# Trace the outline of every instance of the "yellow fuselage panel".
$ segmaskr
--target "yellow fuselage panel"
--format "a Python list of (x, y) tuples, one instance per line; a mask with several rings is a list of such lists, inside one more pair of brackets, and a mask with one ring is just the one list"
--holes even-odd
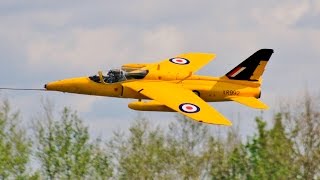
[(229, 96), (237, 96), (254, 97), (258, 97), (260, 93), (260, 88), (258, 87), (250, 87), (237, 84), (217, 81), (199, 80), (186, 80), (182, 83), (184, 88), (189, 89), (200, 95), (201, 98), (208, 102), (225, 101), (227, 101)]
[(122, 87), (120, 83), (108, 84), (106, 84), (96, 83), (92, 81), (87, 77), (80, 77), (78, 78), (74, 78), (66, 79), (48, 83), (46, 86), (47, 91), (48, 90), (59, 91), (64, 92), (81, 94), (96, 95), (102, 96), (119, 97), (122, 95), (123, 91)]
[[(192, 77), (187, 80), (177, 80), (167, 81), (165, 82), (181, 85), (183, 88), (192, 90), (197, 94), (204, 100), (208, 102), (223, 101), (228, 101), (230, 96), (258, 97), (260, 93), (260, 87), (255, 85), (251, 87), (240, 84), (236, 84), (234, 80), (229, 80), (229, 82), (225, 80), (221, 80), (218, 78), (205, 78), (202, 80), (199, 78)], [(137, 92), (129, 88), (121, 86), (121, 82), (108, 84), (102, 83), (97, 83), (92, 81), (86, 77), (81, 77), (77, 78), (66, 79), (49, 83), (46, 85), (46, 89), (49, 90), (65, 92), (72, 93), (93, 95), (102, 96), (106, 96), (124, 98), (145, 99), (149, 99), (138, 92)], [(139, 81), (160, 81), (158, 80), (136, 80)], [(168, 94), (170, 94), (170, 89), (168, 89)]]

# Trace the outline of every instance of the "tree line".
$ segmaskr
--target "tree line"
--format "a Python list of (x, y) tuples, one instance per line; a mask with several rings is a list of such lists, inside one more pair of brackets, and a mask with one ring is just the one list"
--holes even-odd
[(78, 116), (76, 112), (67, 107), (57, 116), (48, 104), (44, 106), (44, 113), (36, 117), (32, 122), (31, 127), (23, 123), (19, 112), (12, 112), (8, 101), (3, 101), (0, 110), (0, 179), (320, 179), (320, 121), (319, 100), (307, 95), (298, 103), (282, 105), (274, 116), (272, 120), (265, 120), (261, 117), (256, 117), (255, 121), (248, 119), (246, 123), (256, 123), (256, 130), (254, 135), (245, 139), (240, 138), (240, 132), (235, 128), (231, 128), (223, 135), (219, 134), (219, 127), (211, 128), (213, 126), (196, 122), (181, 116), (167, 126), (158, 126), (153, 122), (141, 117), (134, 119), (128, 131), (115, 131), (110, 139), (94, 139), (89, 136), (88, 128)]

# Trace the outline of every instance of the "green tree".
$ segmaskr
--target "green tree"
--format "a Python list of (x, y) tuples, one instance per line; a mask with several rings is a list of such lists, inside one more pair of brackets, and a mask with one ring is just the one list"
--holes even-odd
[(222, 141), (221, 139), (216, 139), (212, 137), (211, 137), (208, 143), (206, 148), (207, 150), (205, 154), (206, 154), (206, 160), (208, 161), (209, 167), (208, 172), (209, 170), (209, 176), (213, 179), (227, 179), (229, 176), (229, 165), (227, 160), (228, 158), (228, 153), (226, 147), (226, 146)]
[(320, 116), (319, 106), (320, 98), (314, 95), (310, 95), (307, 91), (305, 96), (298, 100), (298, 103), (292, 103), (288, 104), (284, 107), (282, 107), (281, 112), (284, 117), (285, 127), (290, 134), (290, 138), (293, 143), (296, 156), (296, 163), (299, 167), (300, 175), (303, 179), (320, 179)]
[(167, 134), (167, 140), (169, 151), (173, 155), (172, 159), (174, 160), (174, 168), (178, 176), (184, 179), (195, 179), (204, 178), (206, 175), (206, 171), (208, 164), (208, 160), (206, 152), (206, 144), (210, 141), (210, 136), (209, 132), (208, 125), (202, 123), (196, 122), (184, 116), (178, 116), (176, 121), (172, 122), (169, 126), (169, 130)]
[(292, 179), (297, 177), (297, 172), (298, 168), (294, 164), (294, 157), (295, 157), (293, 144), (286, 133), (282, 123), (281, 114), (277, 114), (275, 118), (275, 122), (272, 128), (269, 130), (266, 129), (266, 122), (259, 118), (256, 119), (258, 131), (258, 134), (254, 136), (251, 140), (249, 140), (246, 146), (247, 151), (247, 155), (249, 159), (248, 179)]
[(242, 144), (237, 145), (239, 146), (234, 147), (234, 148), (228, 156), (228, 169), (229, 167), (228, 175), (226, 179), (246, 179), (248, 176), (248, 170), (249, 172), (248, 164), (249, 164), (247, 156), (247, 152), (244, 145)]
[(90, 171), (89, 176), (90, 178), (95, 179), (107, 179), (113, 176), (112, 175), (113, 171), (110, 160), (111, 158), (110, 154), (107, 152), (107, 148), (106, 147), (101, 145), (101, 139), (97, 139), (93, 145), (92, 147), (91, 154), (91, 159), (90, 163), (91, 168), (89, 168)]
[(256, 118), (256, 120), (258, 131), (258, 135), (256, 135), (247, 143), (246, 147), (249, 158), (249, 177), (247, 178), (254, 179), (267, 179), (269, 175), (267, 172), (268, 165), (267, 160), (268, 162), (267, 151), (267, 135), (268, 133), (266, 129), (266, 122), (265, 122), (259, 118)]
[(170, 165), (172, 160), (165, 143), (165, 139), (163, 133), (159, 127), (152, 128), (147, 120), (142, 118), (135, 121), (129, 129), (129, 136), (127, 137), (122, 133), (115, 133), (113, 138), (108, 144), (114, 160), (117, 174), (114, 175), (118, 179), (172, 179), (173, 177), (171, 173)]
[(268, 151), (268, 157), (270, 165), (270, 169), (269, 174), (270, 172), (273, 179), (296, 179), (299, 175), (299, 168), (295, 159), (296, 156), (293, 143), (289, 138), (289, 136), (286, 132), (283, 123), (282, 116), (279, 112), (275, 117), (273, 127), (269, 131)]
[(116, 170), (115, 178), (122, 179), (195, 179), (206, 178), (206, 172), (208, 164), (208, 154), (205, 153), (206, 149), (206, 145), (209, 141), (210, 137), (207, 125), (193, 121), (187, 118), (181, 116), (175, 121), (170, 124), (168, 130), (164, 131), (158, 126), (153, 129), (148, 120), (141, 118), (136, 120), (129, 129), (129, 133), (127, 137), (123, 133), (115, 132), (112, 139), (108, 144)]
[(10, 109), (11, 109), (8, 101), (4, 101), (1, 107), (0, 112), (0, 179), (10, 179), (8, 178), (17, 179), (21, 179), (29, 177), (28, 171), (31, 171), (26, 167), (29, 161), (31, 149), (31, 141), (27, 137), (26, 131), (20, 126), (22, 122), (19, 117), (19, 113), (11, 113)]
[(79, 119), (76, 113), (72, 113), (69, 109), (65, 108), (62, 113), (60, 120), (54, 120), (53, 118), (51, 109), (46, 106), (46, 119), (41, 118), (35, 122), (36, 146), (37, 147), (36, 156), (41, 166), (41, 172), (44, 177), (50, 179), (81, 179), (94, 176), (98, 179), (104, 179), (112, 175), (109, 164), (108, 157), (99, 147), (99, 142), (94, 143), (90, 143), (88, 128), (84, 126), (81, 119)]
[(226, 134), (226, 138), (223, 138), (218, 135), (209, 137), (210, 139), (207, 144), (206, 149), (207, 158), (209, 163), (209, 167), (208, 171), (210, 179), (245, 179), (245, 173), (247, 169), (247, 165), (246, 152), (244, 147), (242, 144), (239, 134), (239, 129), (232, 127), (227, 130)]

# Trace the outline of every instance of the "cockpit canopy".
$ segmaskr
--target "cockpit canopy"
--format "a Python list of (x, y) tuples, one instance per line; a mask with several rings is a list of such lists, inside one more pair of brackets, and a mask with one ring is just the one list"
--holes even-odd
[(128, 72), (121, 69), (110, 69), (109, 71), (105, 72), (103, 72), (99, 71), (98, 75), (94, 75), (89, 77), (91, 80), (97, 83), (113, 83), (120, 82), (131, 79), (142, 79), (148, 74), (148, 70), (136, 70)]

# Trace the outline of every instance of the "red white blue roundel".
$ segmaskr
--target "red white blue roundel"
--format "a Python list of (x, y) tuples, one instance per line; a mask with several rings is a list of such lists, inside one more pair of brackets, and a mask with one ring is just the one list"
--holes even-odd
[(190, 61), (188, 59), (176, 57), (177, 58), (173, 58), (169, 59), (170, 62), (181, 65), (185, 65), (190, 63)]
[(184, 103), (179, 105), (179, 109), (183, 112), (188, 113), (195, 113), (200, 111), (200, 109), (197, 105), (190, 103)]

